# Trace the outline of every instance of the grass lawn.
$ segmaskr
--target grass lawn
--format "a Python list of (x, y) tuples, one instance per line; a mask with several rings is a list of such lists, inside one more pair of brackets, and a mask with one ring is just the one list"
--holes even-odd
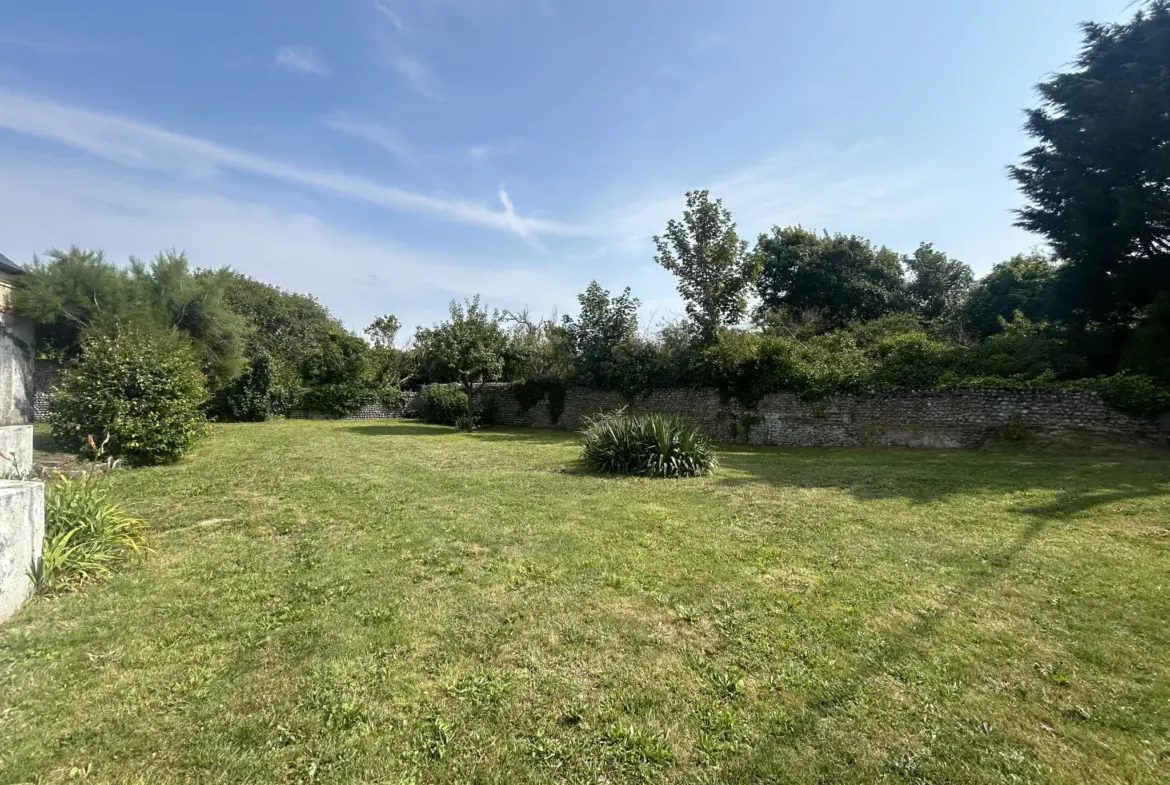
[(406, 423), (283, 422), (218, 427), (196, 455), (173, 467), (120, 472), (112, 479), (121, 498), (155, 525), (149, 560), (82, 594), (32, 602), (0, 630), (0, 782), (267, 783), (791, 782), (1170, 783), (1170, 456), (735, 448), (723, 452), (717, 477), (683, 481), (611, 479), (578, 474), (571, 435), (534, 431), (463, 433)]

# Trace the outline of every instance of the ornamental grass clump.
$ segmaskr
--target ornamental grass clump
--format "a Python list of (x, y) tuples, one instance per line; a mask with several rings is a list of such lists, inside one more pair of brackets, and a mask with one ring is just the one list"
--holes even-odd
[(603, 473), (660, 478), (678, 478), (710, 475), (717, 466), (714, 447), (709, 436), (672, 414), (631, 415), (619, 412), (588, 420), (582, 434), (582, 460), (592, 470)]

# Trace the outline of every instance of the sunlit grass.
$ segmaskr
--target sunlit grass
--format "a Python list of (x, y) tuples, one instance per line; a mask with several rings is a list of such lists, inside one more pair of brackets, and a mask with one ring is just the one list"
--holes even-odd
[(680, 481), (603, 478), (582, 473), (570, 435), (535, 431), (466, 433), (405, 423), (287, 422), (219, 427), (193, 457), (173, 467), (119, 472), (112, 480), (119, 498), (152, 524), (154, 553), (145, 563), (77, 595), (35, 601), (0, 630), (0, 782), (268, 783), (529, 782), (1165, 782), (1170, 760), (1170, 463), (1167, 457), (856, 450), (728, 450), (714, 477)]

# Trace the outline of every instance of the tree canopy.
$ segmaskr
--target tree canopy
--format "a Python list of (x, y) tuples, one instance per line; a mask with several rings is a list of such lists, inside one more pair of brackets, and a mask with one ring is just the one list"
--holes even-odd
[(1158, 0), (1144, 4), (1127, 23), (1083, 25), (1083, 47), (1072, 68), (1039, 83), (1040, 105), (1027, 113), (1025, 129), (1036, 143), (1010, 172), (1029, 201), (1019, 212), (1019, 226), (1045, 237), (1063, 263), (1059, 271), (1055, 304), (1058, 318), (1077, 327), (1095, 326), (1107, 330), (1127, 330), (1160, 294), (1170, 289), (1170, 78), (1170, 1)]
[(907, 309), (909, 297), (899, 255), (886, 247), (878, 247), (860, 237), (826, 233), (822, 236), (800, 227), (774, 227), (770, 235), (760, 235), (757, 247), (763, 261), (763, 271), (759, 278), (758, 293), (766, 309), (786, 309), (789, 313), (815, 312), (828, 328), (840, 327), (855, 321), (865, 321)]
[(904, 260), (905, 267), (912, 276), (908, 286), (909, 299), (914, 308), (926, 319), (936, 319), (954, 316), (962, 305), (975, 280), (971, 268), (963, 262), (949, 258), (947, 254), (935, 249), (931, 243), (922, 243), (915, 252)]
[(706, 343), (713, 342), (720, 327), (738, 323), (745, 313), (747, 306), (746, 295), (760, 274), (760, 261), (757, 254), (748, 251), (747, 242), (740, 239), (730, 213), (720, 200), (711, 201), (708, 190), (688, 192), (682, 221), (670, 219), (664, 235), (653, 237), (658, 253), (654, 261), (678, 277), (678, 290), (685, 301), (687, 313), (697, 326), (700, 338)]
[(1059, 268), (1046, 253), (1038, 252), (1017, 255), (1005, 262), (998, 264), (972, 288), (963, 306), (963, 324), (973, 337), (981, 338), (1002, 331), (1002, 320), (1011, 320), (1017, 311), (1033, 322), (1048, 319), (1053, 310), (1054, 288)]

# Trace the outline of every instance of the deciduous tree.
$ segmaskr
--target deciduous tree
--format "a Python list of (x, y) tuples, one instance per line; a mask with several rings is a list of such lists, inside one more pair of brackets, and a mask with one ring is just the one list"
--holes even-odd
[(462, 306), (456, 301), (450, 302), (449, 319), (429, 329), (420, 329), (415, 340), (431, 379), (460, 383), (467, 395), (467, 429), (474, 428), (477, 395), (485, 383), (499, 380), (503, 373), (507, 339), (501, 327), (499, 313), (490, 314), (481, 305), (479, 295)]
[(655, 261), (678, 277), (678, 291), (686, 302), (686, 311), (697, 327), (701, 339), (706, 345), (715, 342), (720, 327), (736, 324), (744, 316), (747, 305), (746, 295), (760, 274), (761, 264), (758, 254), (748, 251), (747, 241), (740, 240), (730, 214), (720, 200), (711, 201), (708, 190), (688, 192), (682, 221), (670, 219), (664, 235), (653, 237), (658, 250)]
[(857, 321), (864, 321), (907, 310), (909, 301), (899, 255), (886, 247), (878, 247), (858, 236), (818, 234), (800, 227), (781, 228), (775, 226), (770, 235), (761, 235), (756, 248), (763, 259), (763, 270), (759, 280), (758, 289), (764, 308), (785, 309), (791, 314), (815, 313), (826, 329), (833, 329)]

